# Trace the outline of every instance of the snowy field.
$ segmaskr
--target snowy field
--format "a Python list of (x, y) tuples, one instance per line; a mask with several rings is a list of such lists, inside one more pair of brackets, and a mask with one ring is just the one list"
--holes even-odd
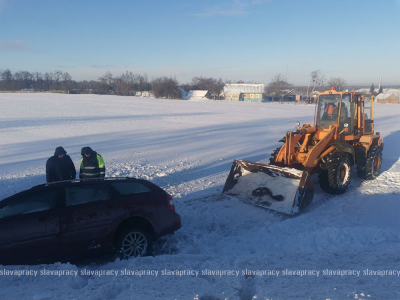
[[(57, 146), (64, 146), (78, 169), (81, 147), (90, 146), (104, 157), (107, 176), (133, 176), (150, 180), (173, 195), (177, 211), (182, 217), (182, 228), (174, 235), (162, 238), (155, 246), (156, 256), (103, 263), (91, 263), (86, 265), (60, 264), (33, 266), (0, 266), (0, 270), (38, 271), (37, 275), (0, 275), (0, 299), (200, 299), (204, 300), (297, 299), (400, 299), (400, 105), (375, 105), (375, 129), (384, 137), (384, 144), (382, 173), (375, 181), (363, 182), (354, 175), (347, 194), (339, 196), (326, 195), (319, 187), (317, 177), (313, 178), (316, 193), (313, 202), (305, 211), (294, 217), (289, 217), (238, 201), (235, 197), (221, 195), (233, 158), (267, 163), (269, 155), (278, 145), (278, 140), (289, 130), (294, 130), (296, 121), (312, 123), (315, 107), (306, 105), (212, 101), (186, 101), (128, 97), (88, 95), (34, 94), (0, 94), (0, 199), (45, 182), (45, 163)], [(77, 276), (57, 276), (57, 272), (62, 271), (77, 271)], [(57, 271), (53, 275), (39, 275), (46, 270)], [(99, 275), (98, 271), (113, 271), (112, 275)], [(138, 272), (133, 274), (122, 274), (125, 270)], [(152, 273), (139, 276), (139, 271)]]

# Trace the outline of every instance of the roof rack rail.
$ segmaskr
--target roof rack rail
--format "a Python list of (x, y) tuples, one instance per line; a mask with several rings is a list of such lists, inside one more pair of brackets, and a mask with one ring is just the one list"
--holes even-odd
[(41, 184), (34, 186), (31, 189), (39, 187), (48, 186), (65, 183), (75, 183), (88, 181), (111, 180), (120, 180), (137, 179), (134, 177), (98, 177), (94, 178), (88, 178), (78, 179), (59, 181)]

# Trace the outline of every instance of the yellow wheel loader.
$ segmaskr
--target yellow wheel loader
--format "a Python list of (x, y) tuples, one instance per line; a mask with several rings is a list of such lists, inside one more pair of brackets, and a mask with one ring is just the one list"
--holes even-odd
[(296, 131), (289, 131), (281, 141), (283, 145), (275, 150), (271, 155), (270, 164), (265, 164), (239, 160), (234, 160), (232, 167), (225, 184), (223, 192), (230, 195), (236, 195), (247, 202), (276, 211), (292, 215), (297, 213), (311, 203), (314, 195), (314, 190), (311, 175), (318, 172), (321, 189), (332, 194), (340, 194), (346, 191), (351, 179), (351, 167), (357, 164), (357, 172), (359, 177), (367, 180), (374, 179), (379, 175), (382, 161), (383, 144), (379, 132), (374, 133), (373, 114), (373, 96), (354, 92), (336, 91), (334, 85), (330, 90), (319, 93), (316, 105), (315, 124), (296, 125)]

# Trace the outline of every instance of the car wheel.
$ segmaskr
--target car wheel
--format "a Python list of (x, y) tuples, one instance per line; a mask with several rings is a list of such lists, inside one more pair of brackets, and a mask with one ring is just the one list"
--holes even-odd
[(136, 227), (129, 227), (121, 232), (118, 237), (116, 244), (117, 255), (122, 259), (127, 259), (130, 257), (146, 256), (152, 254), (152, 239), (149, 233), (143, 229)]

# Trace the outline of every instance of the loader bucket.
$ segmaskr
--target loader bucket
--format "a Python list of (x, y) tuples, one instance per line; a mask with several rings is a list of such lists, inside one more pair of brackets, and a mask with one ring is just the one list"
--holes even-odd
[(236, 195), (246, 202), (250, 203), (279, 212), (291, 215), (298, 213), (303, 208), (310, 204), (313, 198), (314, 190), (311, 175), (308, 171), (300, 171), (296, 169), (286, 168), (241, 160), (234, 160), (229, 174), (222, 192), (231, 195)]

